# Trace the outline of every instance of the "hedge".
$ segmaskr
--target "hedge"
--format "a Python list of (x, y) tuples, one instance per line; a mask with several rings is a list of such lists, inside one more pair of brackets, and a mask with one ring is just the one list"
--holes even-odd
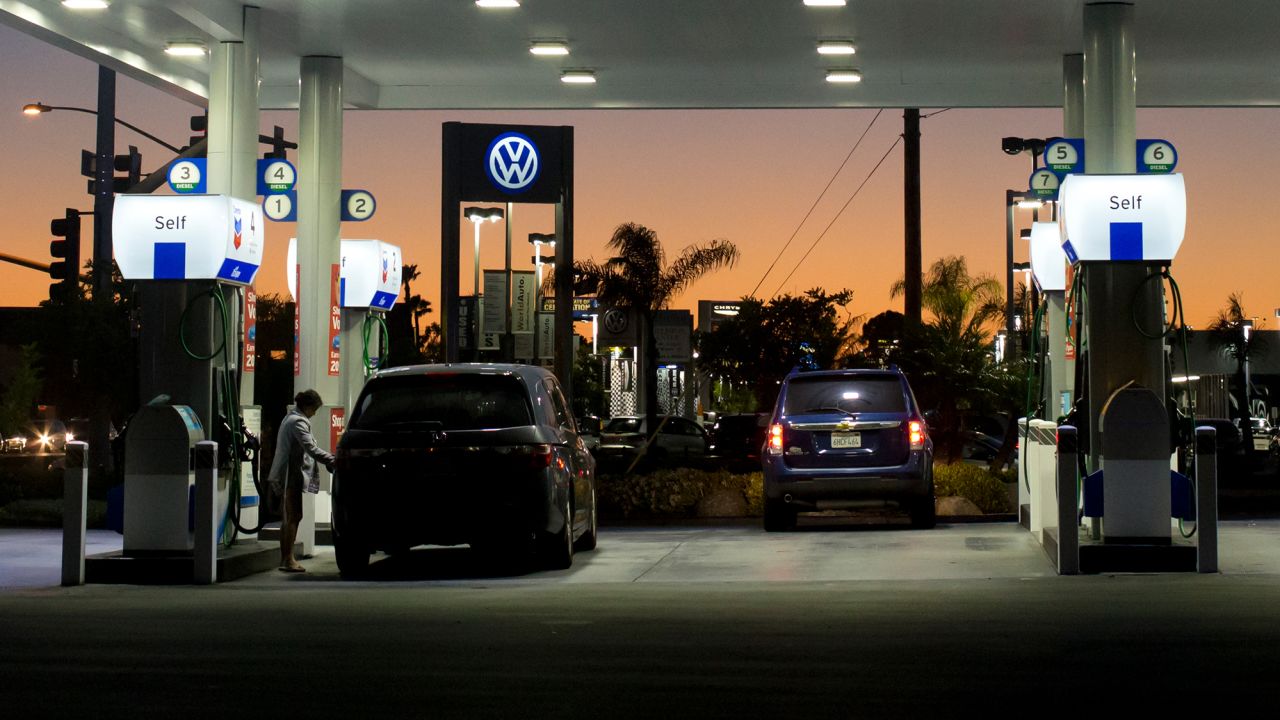
[(698, 504), (704, 497), (721, 490), (740, 491), (745, 502), (748, 516), (760, 516), (763, 512), (763, 476), (761, 472), (737, 474), (722, 470), (704, 470), (687, 468), (658, 469), (646, 474), (617, 475), (607, 474), (598, 476), (598, 497), (601, 513), (607, 516), (624, 517), (653, 515), (658, 516), (695, 516)]
[(963, 463), (949, 464), (934, 464), (935, 497), (961, 496), (969, 500), (985, 513), (1006, 513), (1010, 511), (1006, 486), (1001, 477), (980, 466)]

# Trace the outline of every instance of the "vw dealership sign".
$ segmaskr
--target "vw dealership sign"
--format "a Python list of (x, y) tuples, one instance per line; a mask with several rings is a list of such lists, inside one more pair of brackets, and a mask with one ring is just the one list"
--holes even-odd
[(511, 132), (500, 135), (491, 142), (486, 153), (486, 169), (489, 179), (502, 190), (512, 194), (521, 192), (534, 182), (539, 172), (539, 160), (537, 148), (529, 138), (519, 133)]
[(558, 126), (507, 125), (449, 122), (443, 125), (445, 155), (453, 155), (450, 165), (457, 187), (459, 200), (469, 202), (560, 203), (565, 176), (565, 128)]

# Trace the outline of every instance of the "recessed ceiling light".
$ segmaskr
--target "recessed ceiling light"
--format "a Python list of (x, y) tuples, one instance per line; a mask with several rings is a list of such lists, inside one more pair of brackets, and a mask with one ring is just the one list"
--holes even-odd
[(836, 83), (857, 83), (862, 81), (862, 76), (859, 71), (850, 69), (844, 69), (840, 70), (828, 70), (826, 76), (827, 82)]
[(855, 45), (850, 41), (827, 40), (818, 42), (817, 53), (824, 55), (852, 55), (856, 53)]
[(108, 8), (110, 4), (108, 0), (62, 0), (61, 4), (68, 9), (85, 10), (99, 10)]
[(846, 5), (846, 0), (804, 0), (804, 5), (812, 7), (842, 7)]
[(171, 41), (166, 44), (165, 53), (172, 56), (187, 57), (193, 57), (204, 56), (207, 52), (205, 45), (203, 43), (192, 41)]
[(561, 82), (568, 84), (592, 84), (596, 83), (596, 79), (594, 75), (594, 71), (588, 70), (567, 70), (562, 73)]
[(515, 8), (520, 6), (519, 0), (476, 0), (475, 4), (479, 7), (484, 8)]
[(565, 56), (569, 54), (569, 49), (567, 43), (560, 41), (532, 41), (530, 48), (530, 52), (535, 55), (542, 56)]

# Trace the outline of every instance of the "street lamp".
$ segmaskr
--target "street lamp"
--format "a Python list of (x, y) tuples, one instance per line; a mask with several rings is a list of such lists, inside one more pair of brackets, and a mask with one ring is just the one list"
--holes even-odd
[(1015, 330), (1014, 326), (1013, 275), (1015, 270), (1014, 255), (1014, 212), (1015, 208), (1033, 209), (1033, 220), (1038, 219), (1039, 209), (1044, 205), (1044, 201), (1036, 195), (1024, 191), (1006, 190), (1006, 329), (1007, 336), (1013, 337)]
[[(22, 110), (23, 114), (33, 117), (56, 110), (63, 110), (80, 112), (97, 116), (97, 111), (85, 108), (66, 106), (51, 106), (38, 102), (25, 104)], [(115, 123), (121, 125), (177, 154), (181, 154), (183, 150), (151, 134), (132, 124), (117, 117), (113, 119)]]
[(554, 265), (554, 254), (548, 257), (542, 256), (540, 248), (543, 243), (548, 243), (553, 253), (555, 248), (556, 238), (555, 234), (533, 233), (529, 233), (528, 240), (534, 247), (534, 259), (537, 275), (537, 287), (540, 289), (542, 285), (542, 267), (545, 263)]
[(473, 223), (474, 231), (474, 261), (473, 284), (473, 294), (478, 297), (481, 293), (479, 287), (480, 239), (480, 225), (486, 221), (496, 222), (503, 219), (505, 215), (503, 210), (499, 208), (488, 208), (473, 206), (463, 209), (464, 215)]

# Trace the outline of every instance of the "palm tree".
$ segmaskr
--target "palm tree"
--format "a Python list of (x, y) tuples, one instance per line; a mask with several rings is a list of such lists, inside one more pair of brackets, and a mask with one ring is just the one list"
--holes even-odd
[(586, 292), (594, 292), (603, 306), (634, 310), (639, 323), (642, 352), (642, 376), (645, 380), (644, 409), (650, 430), (656, 429), (657, 401), (657, 345), (653, 327), (657, 312), (668, 304), (670, 300), (694, 282), (713, 270), (734, 265), (739, 257), (739, 251), (731, 242), (721, 239), (687, 247), (669, 265), (656, 232), (637, 223), (623, 223), (616, 228), (605, 247), (615, 254), (602, 263), (589, 260), (575, 262), (576, 286)]
[(1229, 293), (1227, 306), (1220, 310), (1208, 327), (1210, 344), (1237, 361), (1237, 376), (1239, 380), (1235, 385), (1241, 390), (1237, 400), (1237, 408), (1245, 448), (1252, 448), (1252, 413), (1250, 409), (1251, 381), (1247, 371), (1250, 359), (1266, 352), (1264, 337), (1253, 334), (1246, 336), (1244, 327), (1251, 325), (1250, 317), (1244, 308), (1241, 292)]
[[(1004, 317), (1004, 296), (1001, 284), (989, 275), (970, 276), (965, 258), (950, 255), (935, 261), (926, 273), (922, 285), (922, 308), (930, 315), (922, 327), (907, 331), (900, 362), (925, 406), (937, 411), (930, 423), (940, 459), (953, 460), (959, 457), (963, 443), (961, 411), (1006, 405), (997, 397), (1002, 394), (988, 366), (987, 350), (992, 327)], [(890, 289), (894, 298), (903, 294), (906, 284), (900, 279)]]

